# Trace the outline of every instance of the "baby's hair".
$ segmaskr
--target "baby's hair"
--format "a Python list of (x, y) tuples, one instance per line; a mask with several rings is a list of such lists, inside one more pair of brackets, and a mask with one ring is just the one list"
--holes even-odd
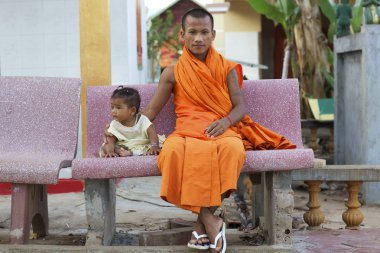
[(136, 113), (140, 112), (139, 111), (141, 100), (140, 96), (137, 90), (132, 88), (120, 86), (117, 86), (119, 87), (115, 89), (111, 97), (111, 99), (119, 98), (123, 99), (124, 103), (129, 107), (135, 107), (136, 109)]

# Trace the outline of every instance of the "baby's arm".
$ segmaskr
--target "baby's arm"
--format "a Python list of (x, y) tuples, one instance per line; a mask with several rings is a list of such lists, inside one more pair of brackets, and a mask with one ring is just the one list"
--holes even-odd
[(146, 153), (149, 155), (158, 155), (160, 151), (158, 135), (157, 134), (154, 126), (153, 123), (148, 127), (147, 132), (150, 142), (151, 146), (148, 152)]
[(116, 137), (112, 136), (105, 136), (105, 142), (102, 147), (101, 149), (102, 149), (104, 156), (105, 157), (118, 157), (118, 155), (115, 151), (115, 145), (117, 140)]

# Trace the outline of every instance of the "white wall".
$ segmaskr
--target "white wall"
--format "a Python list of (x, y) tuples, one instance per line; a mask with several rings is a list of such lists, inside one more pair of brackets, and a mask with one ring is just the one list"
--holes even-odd
[[(253, 64), (259, 64), (259, 59), (258, 36), (258, 32), (225, 32), (225, 57), (228, 59), (245, 62)], [(243, 72), (249, 80), (259, 80), (259, 69), (245, 66), (242, 64), (243, 68)]]
[[(79, 18), (79, 0), (0, 0), (0, 76), (47, 76), (70, 77), (80, 77), (80, 41)], [(111, 78), (113, 84), (133, 84), (146, 83), (147, 55), (146, 39), (145, 12), (144, 1), (140, 1), (142, 5), (141, 13), (143, 56), (143, 69), (138, 71), (137, 62), (136, 13), (136, 1), (110, 0), (111, 51)]]
[(79, 5), (78, 0), (0, 0), (0, 75), (27, 76), (51, 76), (74, 77), (80, 77), (79, 23)]
[(146, 83), (147, 77), (147, 56), (145, 14), (144, 2), (141, 0), (141, 16), (143, 57), (142, 55), (143, 63), (142, 71), (138, 69), (137, 60), (137, 40), (136, 33), (137, 35), (136, 18), (136, 1), (116, 0), (110, 0), (110, 11), (111, 15), (110, 19), (111, 31), (111, 48), (112, 84), (116, 85), (121, 84), (142, 84)]

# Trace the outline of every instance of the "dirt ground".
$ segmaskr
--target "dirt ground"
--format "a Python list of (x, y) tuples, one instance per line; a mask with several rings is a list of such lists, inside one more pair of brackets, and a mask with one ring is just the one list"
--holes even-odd
[[(117, 191), (117, 209), (116, 213), (117, 231), (121, 233), (134, 233), (138, 234), (141, 231), (150, 231), (166, 229), (170, 218), (180, 218), (191, 221), (195, 220), (195, 216), (189, 212), (181, 210), (161, 200), (158, 195), (160, 186), (160, 177), (148, 177), (146, 178), (136, 178), (124, 179), (119, 185)], [(48, 244), (81, 244), (82, 236), (86, 234), (87, 228), (85, 213), (85, 202), (83, 193), (66, 193), (64, 194), (53, 194), (49, 195), (49, 210), (50, 232), (51, 234), (60, 238), (59, 240), (51, 241)], [(342, 213), (346, 210), (345, 203), (347, 196), (343, 184), (339, 184), (335, 190), (325, 190), (320, 193), (321, 209), (325, 215), (325, 221), (322, 227), (329, 229), (343, 229), (345, 225), (341, 217)], [(308, 210), (306, 205), (308, 201), (308, 193), (303, 182), (294, 182), (293, 186), (294, 190), (295, 204), (293, 215), (295, 228), (297, 230), (306, 229), (306, 225), (302, 219), (304, 212)], [(0, 198), (0, 244), (8, 242), (7, 236), (9, 232), (10, 218), (10, 196), (3, 194)], [(362, 227), (369, 228), (380, 228), (380, 219), (377, 218), (380, 211), (380, 206), (363, 206), (361, 210), (365, 217)]]

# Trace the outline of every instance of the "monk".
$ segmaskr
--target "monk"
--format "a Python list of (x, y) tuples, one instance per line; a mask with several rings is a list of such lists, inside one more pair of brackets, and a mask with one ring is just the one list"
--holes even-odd
[(175, 130), (165, 141), (156, 163), (162, 175), (161, 198), (181, 208), (197, 213), (197, 219), (191, 239), (187, 245), (192, 248), (201, 249), (210, 249), (214, 252), (225, 252), (227, 245), (225, 234), (225, 225), (222, 219), (214, 214), (215, 210), (221, 205), (222, 200), (236, 190), (238, 177), (245, 160), (245, 149), (256, 149), (296, 148), (295, 146), (283, 137), (253, 122), (245, 113), (245, 103), (241, 93), (242, 77), (242, 69), (240, 65), (223, 58), (212, 46), (215, 36), (213, 16), (206, 9), (190, 9), (183, 15), (180, 39), (184, 41), (183, 54), (174, 66), (169, 66), (163, 71), (155, 94), (143, 113), (152, 121), (168, 101), (169, 97), (174, 93), (175, 112), (177, 117)]

